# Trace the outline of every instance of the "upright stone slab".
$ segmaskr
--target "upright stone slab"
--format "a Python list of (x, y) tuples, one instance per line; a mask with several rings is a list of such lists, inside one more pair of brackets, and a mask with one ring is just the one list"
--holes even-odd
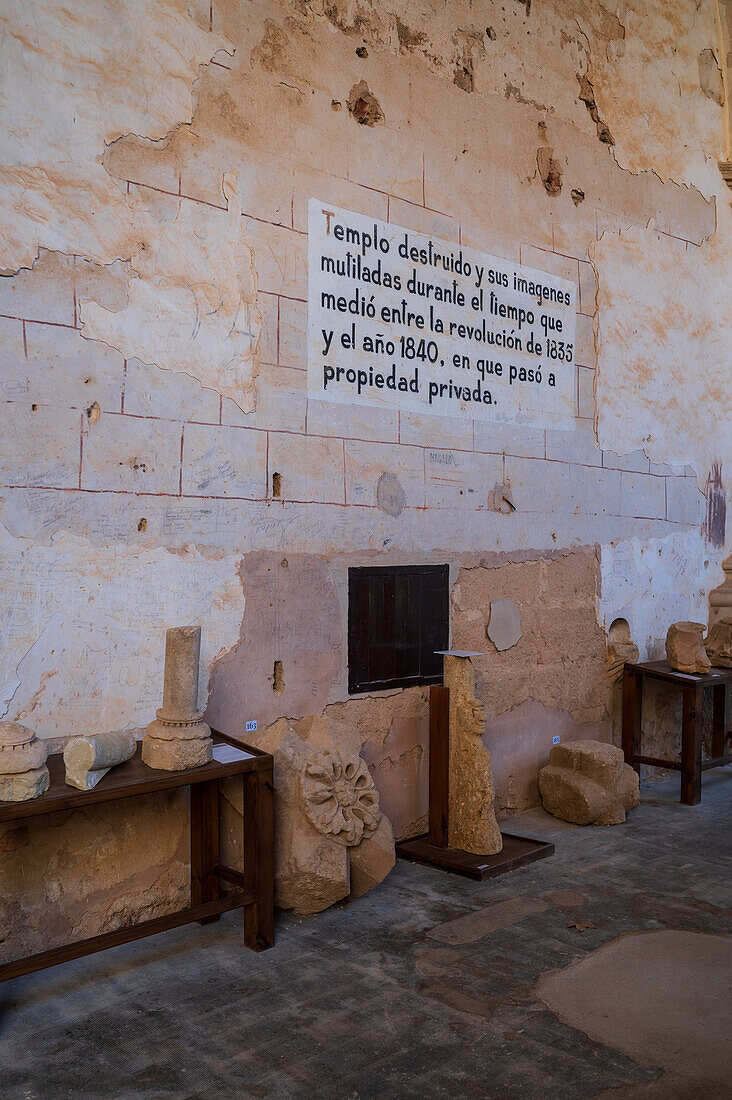
[(166, 646), (163, 705), (156, 713), (156, 719), (148, 725), (143, 741), (142, 760), (151, 768), (174, 771), (204, 765), (212, 760), (212, 742), (210, 729), (203, 721), (203, 712), (198, 709), (198, 685), (200, 650), (200, 627), (187, 626), (169, 629), (166, 633)]
[(501, 851), (503, 843), (494, 808), (495, 797), (490, 754), (482, 741), (485, 725), (483, 706), (475, 695), (475, 672), (470, 657), (444, 654), (444, 684), (449, 690), (449, 809), (448, 846), (475, 854), (495, 854)]

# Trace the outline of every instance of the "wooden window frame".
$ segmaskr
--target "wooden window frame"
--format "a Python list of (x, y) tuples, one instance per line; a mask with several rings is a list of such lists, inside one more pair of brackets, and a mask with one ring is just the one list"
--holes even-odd
[[(449, 646), (449, 565), (407, 565), (351, 567), (348, 572), (348, 691), (353, 695), (394, 688), (442, 683), (442, 659), (434, 653)], [(380, 616), (384, 629), (380, 635), (370, 627), (375, 616)], [(399, 670), (396, 666), (400, 660), (408, 666)], [(391, 676), (385, 673), (390, 664), (394, 666)], [(410, 660), (406, 651), (412, 651)], [(383, 606), (377, 607), (381, 598)]]

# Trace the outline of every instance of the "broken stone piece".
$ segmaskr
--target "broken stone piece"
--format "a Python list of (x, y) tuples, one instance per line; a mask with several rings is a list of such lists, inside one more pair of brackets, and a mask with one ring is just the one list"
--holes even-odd
[(705, 651), (703, 639), (705, 629), (704, 624), (686, 621), (673, 624), (669, 629), (666, 640), (666, 654), (668, 662), (672, 668), (685, 673), (708, 673), (712, 665)]
[(365, 839), (356, 847), (350, 849), (350, 900), (359, 897), (367, 893), (385, 879), (395, 865), (395, 848), (392, 827), (388, 819), (382, 815), (377, 829), (372, 835)]
[(551, 747), (550, 763), (539, 772), (539, 787), (545, 811), (560, 819), (580, 825), (605, 825), (620, 824), (626, 820), (626, 811), (639, 804), (639, 779), (634, 769), (625, 763), (622, 749), (589, 739)]
[(732, 554), (729, 554), (721, 564), (725, 575), (723, 583), (710, 593), (710, 615), (709, 624), (711, 628), (718, 620), (732, 617)]
[(716, 667), (732, 668), (732, 617), (726, 617), (718, 621), (712, 626), (704, 643), (706, 653), (712, 665)]
[(477, 854), (496, 854), (502, 850), (502, 838), (495, 814), (491, 757), (481, 738), (485, 729), (483, 706), (475, 695), (475, 671), (469, 657), (446, 654), (444, 658), (444, 685), (449, 688), (449, 814), (448, 843), (450, 847)]
[(359, 755), (361, 737), (335, 739), (332, 725), (325, 716), (308, 716), (292, 724), (283, 717), (264, 730), (246, 736), (254, 746), (272, 754), (275, 760), (275, 904), (300, 914), (314, 914), (349, 896), (360, 896), (384, 879), (395, 863), (394, 840), (390, 824), (379, 810), (378, 795), (365, 763)]
[(32, 769), (19, 773), (6, 775), (0, 774), (0, 801), (15, 802), (30, 800), (38, 797), (48, 790), (50, 783), (48, 768), (44, 765), (37, 769)]
[(92, 790), (112, 767), (130, 759), (135, 753), (137, 743), (133, 732), (121, 730), (98, 734), (90, 737), (77, 737), (68, 742), (63, 753), (66, 783), (82, 790)]
[(486, 634), (500, 652), (515, 646), (522, 636), (521, 625), (521, 614), (519, 606), (511, 599), (500, 599), (491, 602), (489, 622), (486, 628)]
[(33, 730), (19, 723), (13, 722), (0, 722), (0, 801), (18, 802), (33, 799), (46, 792), (50, 784), (50, 776), (46, 766), (47, 746), (37, 738)]
[(200, 652), (200, 627), (188, 626), (166, 630), (166, 641), (163, 704), (156, 712), (156, 719), (148, 725), (143, 741), (142, 760), (149, 767), (161, 770), (180, 770), (204, 765), (212, 760), (212, 741), (209, 728), (203, 721), (203, 713), (197, 707)]

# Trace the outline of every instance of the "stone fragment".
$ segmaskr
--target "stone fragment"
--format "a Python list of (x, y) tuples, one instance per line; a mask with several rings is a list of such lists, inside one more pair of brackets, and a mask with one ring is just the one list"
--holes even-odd
[(316, 714), (291, 723), (283, 717), (264, 730), (246, 735), (254, 746), (272, 754), (275, 760), (275, 899), (278, 906), (304, 914), (316, 913), (348, 896), (359, 896), (380, 882), (394, 866), (394, 841), (390, 823), (379, 811), (378, 796), (369, 771), (360, 756), (361, 735), (336, 736), (328, 718)]
[(522, 635), (521, 626), (521, 614), (520, 609), (514, 601), (509, 599), (500, 599), (491, 602), (489, 622), (486, 628), (486, 634), (500, 652), (511, 648), (518, 643)]
[(137, 743), (133, 732), (121, 730), (98, 734), (92, 737), (77, 737), (68, 742), (63, 753), (66, 783), (82, 790), (93, 789), (112, 767), (129, 759), (135, 754)]
[(717, 621), (711, 628), (704, 644), (706, 653), (712, 665), (716, 667), (732, 668), (732, 617), (727, 617)]
[(476, 698), (474, 668), (469, 657), (446, 654), (444, 658), (444, 684), (449, 690), (449, 819), (448, 846), (476, 854), (495, 854), (502, 850), (502, 838), (495, 815), (491, 757), (481, 738), (486, 727), (482, 703)]
[(203, 721), (203, 713), (197, 707), (201, 627), (187, 626), (169, 629), (166, 633), (166, 644), (163, 705), (156, 713), (156, 719), (148, 725), (143, 741), (142, 756), (143, 762), (150, 767), (161, 770), (177, 770), (204, 765), (212, 760), (212, 741), (209, 728)]
[(377, 828), (373, 834), (364, 840), (356, 847), (350, 849), (350, 898), (354, 899), (367, 893), (385, 879), (395, 865), (395, 852), (393, 831), (389, 820), (382, 815)]
[(0, 801), (17, 802), (30, 800), (40, 796), (48, 790), (50, 783), (48, 768), (44, 765), (37, 769), (33, 769), (18, 773), (6, 775), (0, 774)]
[(47, 746), (37, 739), (33, 730), (17, 722), (0, 722), (0, 801), (26, 801), (37, 797), (45, 792), (50, 784), (49, 772), (45, 764), (47, 753)]
[(302, 787), (306, 813), (317, 830), (325, 835), (330, 835), (340, 843), (350, 847), (356, 845), (373, 834), (380, 820), (378, 793), (364, 760), (359, 757), (345, 757), (337, 751), (324, 750), (309, 757), (302, 771)]
[(636, 663), (639, 658), (639, 649), (632, 641), (629, 624), (626, 620), (621, 618), (614, 621), (610, 626), (608, 633), (608, 643), (606, 651), (606, 666), (611, 683), (616, 683), (622, 680), (625, 663)]
[(710, 593), (710, 617), (709, 622), (710, 628), (718, 621), (732, 616), (732, 552), (722, 561), (722, 568), (725, 574), (724, 581)]
[(687, 621), (674, 623), (669, 629), (666, 640), (666, 654), (668, 662), (672, 668), (685, 673), (708, 673), (712, 666), (704, 648), (703, 638), (705, 629), (703, 624)]
[(550, 754), (550, 763), (539, 772), (539, 787), (545, 811), (560, 819), (581, 825), (604, 825), (619, 824), (625, 821), (627, 811), (639, 804), (639, 779), (634, 769), (625, 763), (622, 750), (614, 746), (595, 741), (588, 740), (561, 744), (553, 747)]

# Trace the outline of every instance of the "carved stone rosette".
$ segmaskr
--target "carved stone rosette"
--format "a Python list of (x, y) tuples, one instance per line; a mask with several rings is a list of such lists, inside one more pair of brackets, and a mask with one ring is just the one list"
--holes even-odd
[(355, 846), (375, 832), (381, 819), (378, 793), (364, 760), (359, 757), (344, 757), (336, 751), (324, 750), (310, 757), (304, 765), (301, 780), (305, 809), (309, 819), (318, 831), (349, 847)]

